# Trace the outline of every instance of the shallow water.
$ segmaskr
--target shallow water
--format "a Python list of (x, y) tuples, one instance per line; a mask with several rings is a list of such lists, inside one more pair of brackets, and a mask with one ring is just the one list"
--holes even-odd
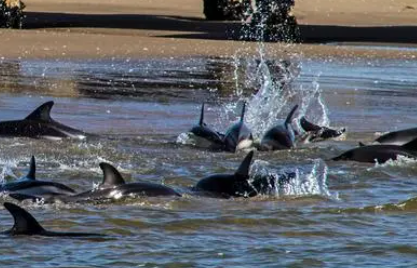
[[(0, 65), (1, 120), (23, 118), (44, 101), (55, 100), (52, 116), (60, 122), (100, 135), (99, 139), (86, 142), (53, 141), (7, 138), (0, 140), (0, 163), (4, 179), (11, 180), (26, 173), (30, 155), (35, 155), (38, 163), (38, 177), (65, 183), (81, 191), (102, 180), (98, 164), (103, 161), (112, 163), (121, 170), (128, 182), (140, 180), (167, 184), (184, 194), (183, 198), (154, 198), (120, 201), (113, 204), (23, 205), (49, 230), (99, 232), (108, 235), (102, 239), (72, 239), (29, 237), (3, 237), (0, 261), (2, 267), (170, 267), (279, 267), (283, 266), (296, 267), (412, 267), (417, 265), (416, 215), (417, 162), (405, 159), (382, 165), (326, 161), (361, 141), (370, 142), (382, 132), (416, 126), (415, 110), (417, 81), (417, 61), (401, 61), (348, 59), (343, 61), (299, 59), (290, 87), (297, 92), (309, 92), (318, 89), (332, 126), (347, 126), (348, 134), (345, 141), (330, 141), (305, 145), (289, 151), (256, 153), (252, 173), (264, 169), (274, 172), (298, 170), (300, 176), (295, 183), (270, 195), (247, 199), (222, 200), (194, 195), (189, 189), (202, 177), (218, 172), (233, 172), (245, 155), (241, 153), (212, 152), (175, 143), (177, 137), (197, 122), (202, 101), (208, 102), (206, 122), (223, 131), (238, 115), (236, 86), (241, 87), (249, 103), (255, 103), (253, 96), (262, 85), (234, 80), (252, 73), (250, 63), (238, 65), (234, 59), (185, 59), (82, 61), (26, 61), (4, 62)], [(316, 98), (305, 115), (318, 120), (325, 117)], [(12, 217), (3, 209), (0, 213), (3, 231), (12, 225)], [(289, 101), (273, 121), (281, 122), (293, 102)], [(255, 115), (255, 110), (263, 108), (249, 107), (249, 115)]]

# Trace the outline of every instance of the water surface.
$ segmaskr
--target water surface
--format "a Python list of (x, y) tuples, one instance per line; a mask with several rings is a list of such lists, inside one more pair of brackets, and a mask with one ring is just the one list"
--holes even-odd
[[(406, 159), (382, 165), (328, 161), (333, 157), (363, 141), (370, 142), (382, 132), (416, 126), (417, 61), (370, 60), (350, 59), (341, 61), (300, 59), (291, 63), (291, 69), (284, 78), (287, 92), (276, 94), (278, 86), (270, 79), (277, 76), (269, 66), (260, 66), (255, 59), (218, 59), (192, 58), (188, 59), (80, 61), (22, 61), (2, 62), (0, 68), (1, 120), (23, 118), (43, 102), (53, 99), (55, 104), (51, 115), (60, 122), (102, 136), (87, 142), (56, 142), (18, 138), (4, 138), (0, 140), (0, 164), (3, 178), (10, 181), (26, 173), (30, 156), (35, 154), (38, 164), (38, 177), (65, 183), (80, 191), (91, 187), (102, 179), (98, 164), (104, 161), (114, 164), (129, 181), (147, 181), (169, 185), (183, 194), (182, 198), (146, 198), (116, 202), (112, 204), (23, 205), (49, 230), (99, 232), (107, 235), (106, 239), (66, 239), (34, 237), (3, 237), (0, 264), (5, 267), (232, 267), (282, 267), (412, 267), (417, 265), (416, 210), (417, 169), (415, 161)], [(228, 200), (203, 197), (193, 194), (190, 189), (200, 179), (213, 173), (234, 171), (247, 153), (213, 152), (176, 143), (178, 135), (185, 132), (197, 123), (201, 102), (207, 102), (206, 122), (221, 132), (238, 117), (240, 105), (236, 104), (239, 98), (246, 98), (249, 104), (247, 123), (261, 136), (269, 125), (281, 122), (293, 104), (299, 103), (307, 118), (334, 126), (347, 127), (348, 135), (344, 141), (333, 141), (304, 145), (289, 151), (256, 153), (252, 174), (262, 170), (278, 173), (284, 170), (296, 171), (300, 174), (292, 184), (269, 195), (249, 199), (239, 198)], [(12, 226), (12, 217), (3, 209), (0, 214), (3, 230)], [(261, 99), (258, 92), (266, 93)]]

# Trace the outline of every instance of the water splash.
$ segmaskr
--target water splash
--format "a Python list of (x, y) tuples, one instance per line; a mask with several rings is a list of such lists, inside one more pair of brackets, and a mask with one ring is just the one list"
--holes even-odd
[(14, 180), (18, 179), (18, 176), (15, 175), (12, 169), (15, 168), (17, 168), (18, 163), (22, 161), (24, 162), (26, 160), (18, 159), (0, 159), (0, 165), (2, 165), (3, 166), (1, 171), (0, 174), (0, 184), (2, 185), (6, 183), (9, 179), (13, 179)]
[(299, 91), (300, 93), (301, 103), (298, 115), (296, 118), (298, 128), (301, 130), (301, 128), (299, 125), (299, 120), (302, 116), (306, 116), (312, 121), (321, 126), (330, 126), (330, 121), (328, 115), (328, 111), (322, 96), (322, 91), (320, 85), (318, 81), (322, 73), (319, 73), (314, 79), (311, 84), (311, 88), (309, 87), (305, 88), (302, 84)]
[(277, 171), (272, 168), (268, 162), (260, 160), (256, 160), (252, 166), (250, 173), (251, 183), (255, 188), (260, 189), (260, 194), (270, 196), (278, 197), (291, 196), (295, 197), (308, 196), (320, 196), (334, 199), (338, 199), (338, 193), (330, 193), (327, 185), (328, 167), (322, 159), (316, 159), (313, 163), (313, 167), (309, 172), (305, 173), (301, 169), (297, 168), (291, 170), (285, 169)]
[(239, 58), (236, 54), (233, 59), (235, 88), (234, 95), (230, 97), (230, 102), (223, 105), (218, 125), (224, 125), (224, 122), (231, 122), (236, 120), (236, 115), (240, 114), (240, 103), (247, 102), (247, 111), (245, 117), (245, 122), (252, 131), (256, 138), (262, 137), (265, 132), (285, 119), (288, 113), (296, 103), (300, 106), (295, 118), (296, 125), (300, 128), (298, 121), (301, 117), (306, 115), (312, 121), (319, 125), (325, 126), (329, 126), (330, 122), (326, 105), (322, 95), (319, 80), (321, 74), (318, 74), (309, 86), (302, 85), (295, 85), (294, 81), (297, 79), (301, 71), (301, 64), (297, 58), (281, 60), (267, 59), (265, 49), (261, 42), (259, 46), (259, 55), (256, 57)]
[(375, 163), (374, 167), (368, 168), (367, 171), (371, 171), (377, 169), (390, 167), (394, 167), (401, 168), (401, 169), (406, 167), (411, 168), (415, 167), (417, 162), (417, 159), (406, 157), (407, 156), (398, 155), (396, 160), (392, 160), (392, 159), (389, 160), (384, 163), (380, 163), (376, 162)]

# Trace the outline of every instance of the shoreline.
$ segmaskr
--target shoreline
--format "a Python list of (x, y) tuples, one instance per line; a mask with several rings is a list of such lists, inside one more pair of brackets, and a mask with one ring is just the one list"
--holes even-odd
[[(26, 13), (27, 17), (22, 30), (0, 29), (0, 59), (5, 60), (33, 59), (84, 59), (198, 57), (232, 57), (239, 53), (244, 56), (258, 54), (258, 43), (252, 42), (238, 41), (239, 22), (205, 21), (202, 9), (202, 0), (172, 0), (168, 2), (160, 0), (145, 1), (123, 0), (112, 0), (103, 4), (98, 0), (90, 0), (86, 3), (79, 0), (33, 0), (27, 3)], [(353, 0), (348, 3), (341, 0), (298, 0), (293, 11), (299, 21), (303, 44), (263, 43), (268, 56), (281, 58), (293, 55), (310, 58), (381, 58), (414, 60), (417, 56), (417, 4), (411, 0), (402, 0), (394, 2), (387, 0)]]
[[(9, 30), (8, 34), (0, 33), (0, 38), (4, 39), (0, 46), (0, 60), (47, 60), (58, 59), (62, 60), (101, 59), (156, 58), (206, 57), (223, 57), (230, 58), (236, 56), (251, 56), (258, 55), (260, 46), (264, 47), (265, 54), (271, 58), (285, 58), (296, 56), (315, 59), (320, 58), (326, 59), (333, 58), (347, 59), (351, 58), (412, 60), (417, 59), (417, 46), (408, 44), (366, 43), (305, 44), (265, 43), (236, 41), (192, 40), (173, 38), (166, 39), (161, 43), (161, 38), (155, 37), (140, 38), (140, 44), (137, 37), (127, 36), (117, 36), (117, 40), (111, 35), (55, 32), (51, 36), (51, 32), (32, 32), (28, 34), (23, 30)], [(85, 39), (83, 43), (78, 43), (78, 39)], [(49, 42), (44, 42), (45, 37)]]

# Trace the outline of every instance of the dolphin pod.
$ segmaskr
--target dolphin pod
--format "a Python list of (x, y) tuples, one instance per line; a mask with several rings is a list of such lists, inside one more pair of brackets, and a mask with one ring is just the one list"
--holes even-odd
[[(100, 167), (103, 173), (103, 180), (97, 187), (78, 193), (64, 184), (36, 179), (36, 165), (34, 156), (32, 156), (28, 174), (16, 181), (0, 186), (1, 191), (20, 201), (28, 199), (34, 200), (43, 199), (45, 203), (63, 202), (67, 203), (90, 202), (105, 202), (127, 197), (181, 197), (182, 195), (172, 188), (164, 185), (146, 182), (138, 182), (126, 183), (122, 176), (115, 167), (107, 163), (100, 163)], [(237, 169), (233, 173), (213, 174), (199, 180), (192, 188), (195, 193), (222, 198), (239, 197), (253, 197), (267, 191), (272, 185), (286, 183), (294, 177), (295, 173), (280, 174), (279, 180), (257, 174), (252, 178), (248, 175), (255, 151), (250, 151), (245, 157)], [(0, 122), (0, 136), (25, 137), (37, 138), (85, 140), (90, 134), (64, 125), (51, 118), (50, 113), (54, 103), (50, 101), (43, 104), (22, 120), (6, 121)], [(417, 128), (388, 133), (375, 140), (376, 144), (361, 146), (347, 151), (331, 160), (335, 161), (346, 160), (375, 163), (383, 163), (390, 159), (396, 160), (400, 156), (417, 158)], [(208, 127), (204, 120), (204, 112), (205, 104), (201, 108), (199, 123), (191, 128), (189, 132), (218, 148), (232, 152), (249, 147), (253, 142), (253, 137), (251, 132), (244, 122), (244, 118), (246, 105), (244, 103), (239, 121), (235, 123), (223, 134)], [(85, 233), (74, 233), (47, 231), (40, 225), (32, 215), (22, 208), (14, 204), (5, 202), (4, 206), (14, 218), (14, 224), (12, 228), (2, 234), (15, 235), (33, 235), (67, 237), (96, 236), (101, 234)], [(297, 133), (290, 124), (299, 105), (294, 105), (283, 124), (274, 126), (266, 132), (260, 144), (260, 150), (270, 150), (289, 149), (295, 147)], [(310, 141), (338, 137), (344, 133), (345, 129), (338, 130), (316, 125), (303, 117), (300, 120), (300, 126), (309, 136)]]
[(217, 149), (232, 152), (253, 147), (261, 151), (269, 151), (290, 149), (296, 147), (296, 142), (301, 141), (316, 142), (338, 137), (347, 131), (345, 128), (337, 129), (317, 125), (309, 121), (304, 116), (300, 120), (300, 126), (305, 133), (301, 135), (293, 128), (292, 123), (294, 120), (294, 115), (298, 108), (298, 104), (294, 106), (289, 113), (283, 124), (278, 124), (266, 131), (259, 143), (255, 142), (251, 131), (244, 122), (244, 118), (246, 107), (246, 103), (243, 104), (240, 120), (228, 128), (225, 134), (216, 131), (208, 127), (204, 122), (204, 102), (200, 114), (200, 119), (198, 124), (192, 127), (189, 132), (201, 142), (196, 142), (197, 146), (203, 144), (202, 140), (209, 143), (209, 146), (198, 146), (201, 147), (206, 147), (210, 149)]
[[(128, 197), (142, 197), (175, 196), (179, 197), (182, 195), (171, 188), (160, 184), (143, 182), (126, 183), (122, 176), (115, 167), (107, 163), (102, 162), (99, 165), (103, 173), (103, 180), (98, 186), (92, 189), (84, 191), (80, 193), (71, 195), (62, 195), (43, 198), (45, 203), (52, 203), (56, 202), (71, 203), (87, 202), (91, 201), (100, 202), (115, 200)], [(28, 199), (35, 201), (42, 198), (42, 196), (18, 192), (9, 194), (11, 197), (21, 201)]]

